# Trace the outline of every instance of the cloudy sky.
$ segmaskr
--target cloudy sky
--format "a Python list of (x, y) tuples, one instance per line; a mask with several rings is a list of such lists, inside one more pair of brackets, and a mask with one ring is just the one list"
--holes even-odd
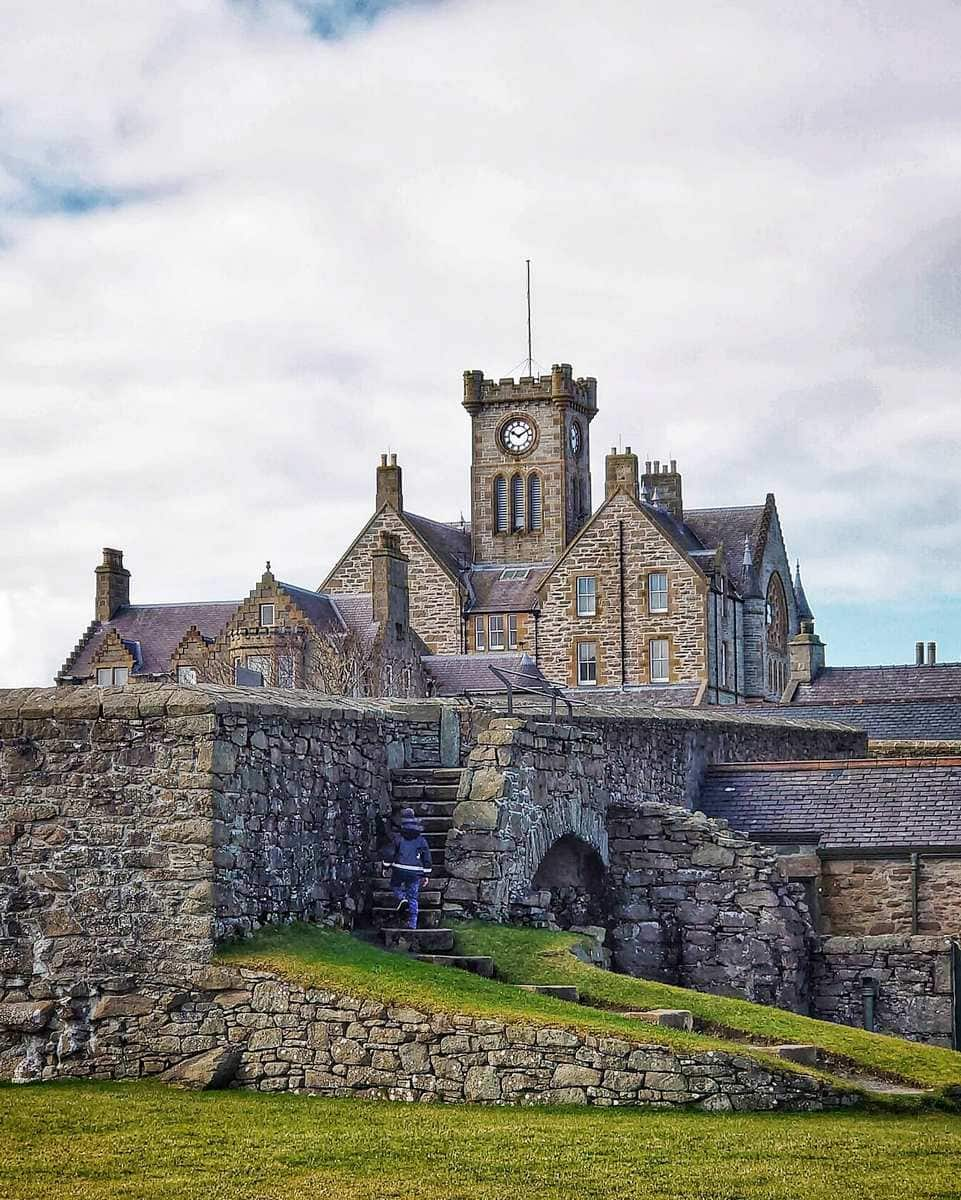
[(831, 663), (905, 662), (916, 638), (937, 638), (942, 658), (960, 659), (961, 514), (959, 510), (961, 305), (961, 5), (937, 0), (591, 0), (164, 0), (0, 0), (0, 538), (0, 686), (48, 682), (93, 614), (93, 570), (105, 544), (125, 549), (135, 601), (241, 598), (271, 558), (279, 577), (314, 587), (372, 510), (374, 465), (381, 449), (399, 452), (410, 509), (448, 520), (467, 508), (468, 423), (460, 404), (463, 369), (519, 375), (525, 355), (524, 258), (534, 260), (534, 357), (544, 370), (560, 360), (598, 378), (600, 412), (593, 425), (595, 501), (603, 485), (602, 452), (620, 439), (647, 457), (678, 458), (690, 506), (753, 503), (775, 491), (791, 555), (798, 555)]

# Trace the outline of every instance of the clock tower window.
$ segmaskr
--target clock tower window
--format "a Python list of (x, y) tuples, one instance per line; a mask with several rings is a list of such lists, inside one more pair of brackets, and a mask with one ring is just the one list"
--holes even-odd
[(511, 481), (511, 529), (516, 532), (523, 532), (525, 527), (524, 483), (521, 475), (515, 474)]
[(528, 526), (531, 531), (540, 531), (542, 527), (542, 493), (540, 476), (536, 473), (532, 473), (528, 480)]
[(508, 497), (507, 482), (504, 476), (499, 475), (494, 479), (493, 494), (493, 505), (494, 533), (508, 533)]

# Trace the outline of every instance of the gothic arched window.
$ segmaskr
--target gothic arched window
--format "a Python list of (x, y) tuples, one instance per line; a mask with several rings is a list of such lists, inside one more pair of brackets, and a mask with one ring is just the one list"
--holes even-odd
[(493, 523), (495, 533), (507, 533), (509, 528), (508, 497), (507, 482), (504, 476), (499, 476), (494, 478), (493, 489)]
[(511, 478), (511, 527), (513, 531), (520, 532), (525, 529), (524, 481), (518, 473)]
[(542, 527), (542, 496), (541, 481), (538, 474), (534, 473), (528, 477), (528, 528), (532, 531), (540, 531)]
[(788, 615), (785, 589), (779, 574), (774, 572), (769, 581), (766, 600), (766, 613), (767, 643), (769, 650), (782, 654), (787, 654)]

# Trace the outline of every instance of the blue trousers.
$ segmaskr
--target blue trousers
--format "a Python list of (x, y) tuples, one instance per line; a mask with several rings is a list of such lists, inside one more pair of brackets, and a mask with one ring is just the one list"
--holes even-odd
[(419, 909), (419, 894), (423, 877), (418, 875), (409, 877), (405, 877), (395, 872), (392, 877), (391, 884), (391, 889), (398, 902), (406, 900), (408, 907), (408, 928), (417, 929)]

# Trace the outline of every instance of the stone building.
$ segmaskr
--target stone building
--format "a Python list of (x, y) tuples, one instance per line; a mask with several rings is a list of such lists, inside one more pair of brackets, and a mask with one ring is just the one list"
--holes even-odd
[(675, 462), (646, 461), (644, 473), (634, 452), (612, 450), (605, 463), (605, 500), (595, 511), (592, 506), (590, 427), (597, 413), (596, 380), (574, 378), (571, 366), (562, 363), (545, 376), (495, 382), (476, 370), (465, 373), (463, 405), (471, 420), (471, 521), (443, 523), (409, 512), (404, 505), (402, 473), (395, 456), (383, 456), (377, 471), (375, 513), (322, 583), (321, 591), (342, 594), (364, 590), (372, 552), (384, 532), (395, 534), (410, 561), (411, 621), (432, 653), (479, 655), (527, 653), (550, 681), (565, 688), (638, 690), (644, 700), (680, 705), (776, 700), (790, 679), (789, 643), (811, 612), (792, 582), (774, 495), (755, 506), (691, 510), (684, 507), (681, 475)]

